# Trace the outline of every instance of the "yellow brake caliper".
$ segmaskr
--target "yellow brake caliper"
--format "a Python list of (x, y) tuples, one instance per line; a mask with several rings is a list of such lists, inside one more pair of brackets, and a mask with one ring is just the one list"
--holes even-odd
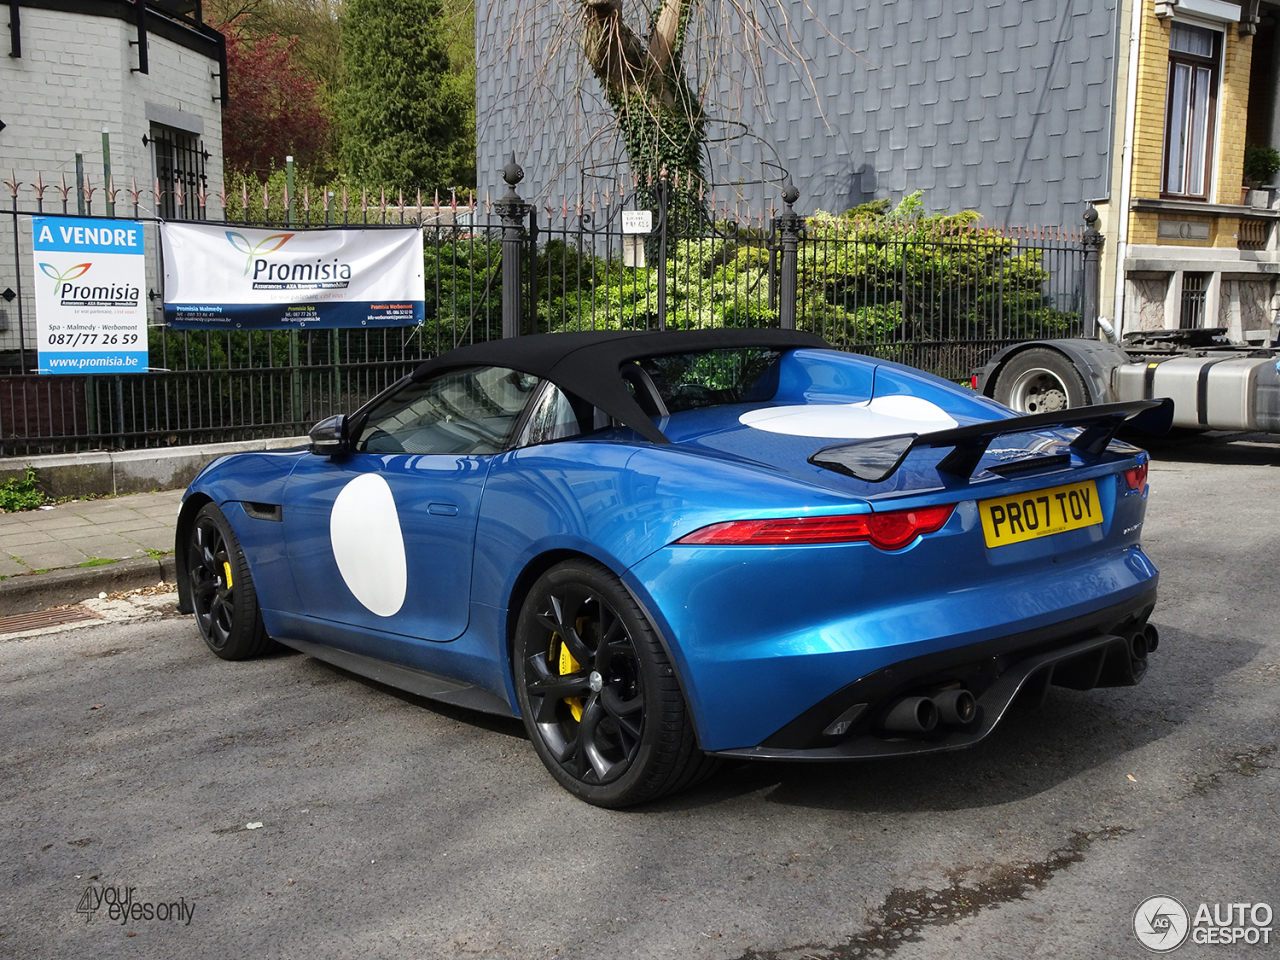
[[(582, 667), (572, 655), (565, 643), (560, 642), (558, 661), (559, 674), (563, 676), (578, 672)], [(581, 722), (583, 710), (583, 699), (576, 697), (568, 697), (563, 700), (569, 707), (575, 721)], [(577, 625), (580, 635), (587, 618), (583, 617), (578, 620)], [(552, 634), (552, 650), (559, 639), (557, 634)]]
[(226, 590), (231, 590), (233, 586), (231, 567), (229, 561), (224, 561), (223, 565), (224, 571), (224, 580)]

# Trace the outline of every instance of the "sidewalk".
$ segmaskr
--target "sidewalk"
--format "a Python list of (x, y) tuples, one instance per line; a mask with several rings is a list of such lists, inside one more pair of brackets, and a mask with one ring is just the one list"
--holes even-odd
[(182, 489), (57, 504), (49, 509), (0, 514), (0, 581), (0, 617), (44, 609), (50, 606), (76, 602), (99, 593), (136, 588), (174, 579), (174, 534)]

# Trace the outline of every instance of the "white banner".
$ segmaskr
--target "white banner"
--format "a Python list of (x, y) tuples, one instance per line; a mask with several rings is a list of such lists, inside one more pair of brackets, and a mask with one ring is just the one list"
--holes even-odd
[(142, 372), (149, 366), (146, 321), (144, 236), (142, 224), (123, 220), (36, 216), (32, 218), (39, 372), (49, 374), (82, 374)]
[(422, 234), (420, 228), (345, 228), (287, 229), (189, 223), (162, 223), (161, 236), (164, 264), (164, 310), (166, 322), (175, 329), (291, 329), (419, 325), (424, 321), (425, 294)]

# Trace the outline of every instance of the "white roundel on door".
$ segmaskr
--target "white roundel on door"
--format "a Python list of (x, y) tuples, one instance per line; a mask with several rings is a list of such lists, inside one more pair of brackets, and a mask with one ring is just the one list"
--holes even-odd
[(340, 491), (334, 502), (330, 519), (331, 544), (338, 568), (346, 585), (361, 604), (377, 616), (390, 617), (399, 611), (405, 599), (407, 587), (407, 567), (403, 536), (392, 491), (380, 474), (360, 474)]

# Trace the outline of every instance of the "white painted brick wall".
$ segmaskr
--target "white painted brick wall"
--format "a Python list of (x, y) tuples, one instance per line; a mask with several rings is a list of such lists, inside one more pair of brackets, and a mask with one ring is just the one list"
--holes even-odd
[[(204, 122), (203, 143), (210, 156), (206, 169), (210, 199), (209, 217), (222, 216), (215, 196), (222, 188), (222, 140), (220, 103), (215, 102), (217, 62), (153, 33), (148, 34), (149, 74), (131, 73), (137, 61), (135, 26), (114, 18), (23, 8), (22, 21), (22, 58), (0, 57), (0, 117), (7, 126), (0, 134), (0, 179), (8, 179), (11, 170), (28, 185), (40, 174), (46, 183), (58, 183), (61, 174), (74, 181), (76, 148), (84, 151), (85, 169), (94, 188), (103, 185), (101, 131), (105, 125), (110, 131), (113, 177), (119, 192), (116, 205), (131, 204), (125, 189), (135, 177), (140, 187), (151, 185), (153, 174), (150, 153), (141, 138), (151, 130), (145, 111), (147, 101), (199, 117)], [(140, 200), (140, 213), (150, 215), (155, 204), (147, 192)], [(35, 197), (24, 186), (19, 205), (33, 208)], [(102, 212), (100, 193), (94, 197), (94, 212)], [(45, 193), (46, 209), (57, 192)]]
[[(0, 118), (7, 126), (0, 134), (0, 182), (14, 176), (24, 184), (19, 195), (19, 209), (35, 210), (37, 200), (31, 187), (39, 174), (45, 183), (44, 208), (47, 213), (61, 213), (60, 184), (64, 175), (69, 186), (75, 187), (75, 149), (83, 150), (85, 169), (95, 193), (90, 203), (93, 214), (105, 213), (101, 135), (104, 125), (109, 129), (118, 215), (132, 215), (132, 202), (127, 190), (134, 177), (142, 190), (138, 212), (145, 217), (154, 214), (152, 155), (141, 139), (151, 131), (145, 108), (148, 102), (201, 118), (204, 129), (201, 139), (210, 156), (207, 165), (210, 219), (224, 215), (215, 195), (222, 189), (222, 137), (220, 104), (214, 101), (218, 63), (153, 33), (149, 34), (149, 74), (131, 73), (137, 62), (135, 26), (118, 19), (24, 8), (22, 12), (22, 58), (6, 57), (9, 40), (3, 18), (0, 23)], [(0, 218), (0, 288), (21, 289), (25, 340), (33, 364), (35, 347), (34, 282), (29, 217), (20, 217), (17, 251), (9, 217)], [(0, 302), (0, 351), (18, 348), (18, 302)], [(160, 289), (156, 229), (146, 226), (147, 289)], [(0, 204), (10, 205), (10, 191), (0, 184)], [(76, 194), (69, 193), (68, 212), (76, 214)]]

